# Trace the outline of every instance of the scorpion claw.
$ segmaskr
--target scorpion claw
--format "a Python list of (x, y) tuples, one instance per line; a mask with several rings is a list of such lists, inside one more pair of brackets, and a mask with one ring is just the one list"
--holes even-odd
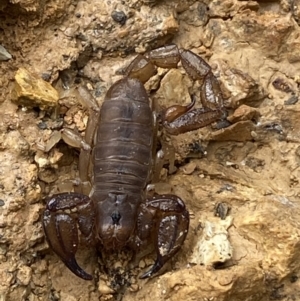
[(162, 261), (158, 258), (154, 264), (151, 268), (151, 269), (146, 272), (141, 276), (138, 278), (143, 279), (145, 279), (150, 277), (154, 274), (160, 270), (163, 265), (164, 264), (160, 262)]
[(45, 210), (43, 221), (44, 230), (49, 244), (52, 248), (54, 252), (58, 255), (69, 269), (75, 274), (81, 278), (87, 280), (92, 280), (92, 276), (86, 273), (78, 264), (75, 258), (76, 253), (78, 244), (78, 237), (77, 230), (75, 222), (71, 217), (66, 214), (62, 213), (56, 214), (47, 210)]
[[(78, 228), (83, 235), (87, 237), (90, 231), (90, 229), (93, 223), (93, 217), (91, 204), (88, 197), (74, 193), (66, 193), (64, 194), (55, 195), (50, 199), (48, 201), (47, 208), (44, 212), (43, 219), (43, 226), (46, 238), (50, 247), (61, 259), (70, 270), (79, 277), (85, 280), (91, 280), (94, 278), (84, 271), (78, 264), (75, 258), (75, 255), (77, 251), (79, 242), (78, 235)], [(76, 217), (76, 212), (82, 213), (80, 218)]]
[(93, 279), (92, 275), (89, 274), (84, 271), (78, 264), (75, 258), (76, 257), (73, 257), (66, 260), (63, 260), (64, 264), (76, 275), (81, 278), (85, 280), (91, 280)]
[(177, 195), (160, 195), (156, 194), (152, 197), (147, 199), (146, 206), (142, 208), (141, 214), (139, 215), (138, 222), (140, 226), (140, 231), (139, 235), (142, 237), (148, 235), (147, 231), (153, 226), (153, 216), (150, 216), (153, 214), (158, 222), (152, 230), (154, 232), (153, 241), (156, 252), (156, 261), (152, 267), (139, 278), (143, 279), (148, 278), (159, 271), (164, 265), (168, 261), (178, 252), (185, 239), (188, 232), (189, 224), (189, 214), (183, 201)]

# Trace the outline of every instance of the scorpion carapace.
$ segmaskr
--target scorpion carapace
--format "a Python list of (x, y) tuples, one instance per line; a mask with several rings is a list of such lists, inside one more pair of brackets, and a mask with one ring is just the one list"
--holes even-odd
[[(162, 113), (161, 122), (166, 130), (171, 134), (179, 134), (205, 126), (225, 116), (222, 97), (218, 81), (212, 73), (209, 65), (201, 58), (189, 50), (179, 50), (175, 44), (151, 51), (144, 56), (139, 54), (128, 67), (124, 78), (116, 82), (108, 91), (100, 111), (95, 109), (95, 105), (84, 89), (78, 90), (89, 105), (91, 113), (84, 140), (80, 140), (72, 131), (67, 130), (63, 132), (63, 139), (81, 148), (79, 163), (79, 172), (83, 188), (90, 178), (88, 164), (93, 158), (93, 180), (91, 192), (61, 193), (49, 198), (43, 217), (43, 225), (47, 240), (53, 250), (73, 273), (86, 280), (91, 280), (92, 276), (84, 271), (77, 263), (75, 257), (78, 244), (78, 230), (90, 241), (104, 249), (113, 249), (118, 250), (126, 246), (132, 248), (137, 252), (147, 247), (148, 244), (154, 244), (156, 255), (156, 261), (149, 271), (143, 274), (141, 278), (149, 277), (158, 271), (179, 250), (187, 235), (189, 226), (189, 214), (183, 201), (177, 195), (147, 195), (146, 187), (151, 181), (156, 162), (154, 157), (156, 124), (147, 93), (143, 85), (156, 71), (156, 66), (167, 68), (175, 68), (180, 60), (189, 77), (202, 82), (201, 94), (202, 108), (193, 108), (195, 101), (186, 106), (174, 105)], [(93, 137), (97, 131), (95, 143)]]

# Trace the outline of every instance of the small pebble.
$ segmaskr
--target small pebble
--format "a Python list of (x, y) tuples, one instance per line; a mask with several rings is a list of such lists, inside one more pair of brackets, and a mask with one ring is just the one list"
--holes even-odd
[(103, 282), (105, 281), (99, 281), (98, 291), (103, 295), (108, 295), (114, 293), (114, 291), (105, 283)]
[(47, 129), (47, 124), (44, 122), (42, 121), (38, 123), (38, 127), (43, 130), (46, 129)]
[(193, 173), (197, 167), (197, 164), (193, 162), (191, 162), (187, 164), (183, 167), (183, 172), (184, 174), (189, 175)]
[(111, 15), (111, 16), (115, 22), (120, 23), (118, 24), (124, 25), (126, 23), (127, 19), (127, 18), (126, 14), (122, 11), (113, 11)]
[(130, 287), (130, 291), (133, 292), (137, 292), (139, 289), (139, 285), (137, 284), (132, 284)]
[(287, 100), (283, 103), (286, 105), (293, 105), (297, 103), (298, 101), (298, 96), (294, 95), (292, 96)]
[(146, 266), (146, 264), (144, 260), (141, 260), (139, 263), (139, 268), (145, 268)]

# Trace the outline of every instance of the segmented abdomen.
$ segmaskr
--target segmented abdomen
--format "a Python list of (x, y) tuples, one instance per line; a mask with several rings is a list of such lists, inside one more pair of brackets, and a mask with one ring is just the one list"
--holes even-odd
[(108, 91), (104, 102), (101, 108), (100, 119), (94, 151), (94, 190), (98, 192), (140, 194), (145, 187), (152, 164), (153, 119), (148, 97), (146, 92), (142, 83), (137, 80), (128, 78), (124, 78), (113, 85)]

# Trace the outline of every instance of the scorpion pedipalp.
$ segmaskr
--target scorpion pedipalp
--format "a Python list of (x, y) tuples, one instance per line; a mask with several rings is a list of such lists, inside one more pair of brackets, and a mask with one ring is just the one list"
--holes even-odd
[[(157, 256), (154, 264), (149, 271), (143, 274), (140, 278), (142, 279), (150, 277), (161, 269), (166, 262), (178, 252), (185, 239), (188, 232), (189, 224), (189, 214), (183, 201), (178, 196), (169, 194), (165, 195), (159, 195), (157, 194), (147, 200), (138, 218), (138, 223), (140, 226), (140, 231), (143, 232), (144, 229), (150, 229), (154, 243), (156, 255)], [(150, 212), (154, 215), (151, 217), (142, 211)], [(153, 223), (153, 219), (157, 221), (154, 225)], [(146, 236), (142, 232), (140, 236)], [(139, 220), (143, 219), (143, 221)]]
[[(83, 235), (88, 237), (91, 232), (91, 228), (94, 222), (93, 210), (93, 206), (88, 197), (77, 193), (63, 193), (52, 197), (48, 201), (47, 207), (43, 215), (43, 227), (48, 243), (52, 249), (61, 259), (70, 270), (79, 277), (86, 280), (92, 280), (92, 276), (84, 271), (78, 264), (75, 258), (78, 246), (78, 236), (77, 223), (80, 231)], [(86, 216), (83, 218), (80, 216)]]

